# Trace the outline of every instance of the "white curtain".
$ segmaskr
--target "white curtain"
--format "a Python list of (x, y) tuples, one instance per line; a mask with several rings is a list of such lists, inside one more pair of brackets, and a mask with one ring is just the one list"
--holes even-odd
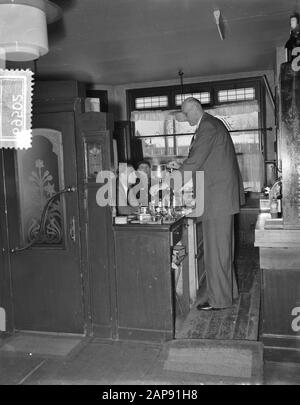
[[(244, 114), (248, 114), (254, 112), (259, 112), (259, 106), (256, 100), (253, 101), (237, 103), (232, 103), (224, 105), (214, 107), (213, 109), (206, 109), (205, 111), (213, 115), (223, 116)], [(131, 111), (131, 121), (135, 122), (140, 120), (143, 121), (163, 121), (171, 119), (182, 121), (182, 117), (179, 110), (145, 110), (141, 111)]]
[(234, 115), (247, 114), (255, 112), (259, 112), (259, 106), (256, 100), (252, 100), (254, 101), (243, 102), (233, 103), (223, 104), (219, 106), (217, 106), (212, 109), (206, 109), (205, 111), (213, 115), (218, 115), (223, 116)]

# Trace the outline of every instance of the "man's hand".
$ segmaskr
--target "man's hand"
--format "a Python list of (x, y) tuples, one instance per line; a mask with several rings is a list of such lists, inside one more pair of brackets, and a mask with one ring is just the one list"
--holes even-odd
[(181, 165), (176, 161), (172, 161), (167, 164), (167, 168), (171, 169), (175, 169), (175, 170), (179, 169)]

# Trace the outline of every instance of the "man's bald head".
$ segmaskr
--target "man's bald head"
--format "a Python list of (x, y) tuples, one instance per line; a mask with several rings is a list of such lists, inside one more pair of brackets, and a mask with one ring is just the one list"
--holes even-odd
[(190, 98), (185, 99), (182, 105), (181, 111), (182, 109), (182, 111), (185, 115), (190, 125), (192, 126), (196, 125), (202, 116), (204, 112), (201, 104), (200, 101), (192, 97), (188, 97)]

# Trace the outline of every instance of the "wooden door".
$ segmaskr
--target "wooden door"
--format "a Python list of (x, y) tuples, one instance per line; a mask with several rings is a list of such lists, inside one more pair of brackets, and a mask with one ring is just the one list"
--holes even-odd
[[(10, 254), (10, 261), (15, 329), (70, 333), (84, 333), (85, 327), (84, 319), (80, 246), (78, 195), (77, 188), (77, 172), (75, 142), (74, 114), (70, 112), (39, 114), (34, 116), (32, 145), (31, 149), (8, 152), (5, 157), (7, 191), (9, 195), (8, 214), (9, 243), (11, 248), (23, 247), (38, 239), (32, 246), (24, 250), (17, 250)], [(70, 186), (75, 186), (75, 191), (61, 194), (53, 200), (46, 214), (42, 232), (39, 231), (41, 216), (46, 203), (54, 194)]]
[(9, 267), (9, 257), (10, 259), (8, 242), (7, 221), (7, 201), (6, 196), (7, 194), (5, 184), (4, 161), (4, 149), (1, 149), (0, 154), (0, 335), (5, 332), (11, 332), (13, 329), (13, 318), (11, 281)]

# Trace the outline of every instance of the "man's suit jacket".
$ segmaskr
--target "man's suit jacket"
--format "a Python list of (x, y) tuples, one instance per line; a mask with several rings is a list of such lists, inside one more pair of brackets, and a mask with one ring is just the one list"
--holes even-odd
[[(204, 210), (203, 219), (209, 219), (217, 217), (221, 215), (231, 215), (240, 211), (240, 196), (243, 196), (242, 189), (242, 180), (238, 164), (232, 139), (224, 124), (218, 119), (205, 112), (191, 144), (188, 158), (186, 158), (179, 170), (183, 173), (185, 171), (192, 171), (195, 185), (195, 171), (204, 171)], [(194, 189), (194, 192), (198, 193), (203, 191)]]

